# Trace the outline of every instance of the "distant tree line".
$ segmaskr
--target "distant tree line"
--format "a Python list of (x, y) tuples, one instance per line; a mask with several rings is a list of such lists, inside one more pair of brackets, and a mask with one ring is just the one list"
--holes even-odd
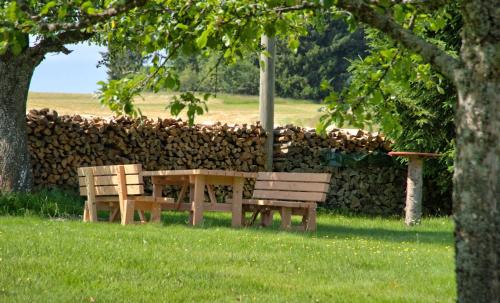
[[(351, 32), (344, 21), (327, 18), (321, 28), (310, 28), (307, 35), (300, 38), (300, 43), (296, 52), (290, 49), (286, 41), (281, 40), (277, 42), (276, 81), (276, 94), (281, 97), (315, 100), (319, 101), (329, 94), (321, 89), (321, 81), (326, 81), (339, 92), (345, 86), (349, 78), (348, 68), (352, 60), (367, 55), (367, 48), (362, 29)], [(232, 64), (226, 64), (221, 58), (222, 54), (212, 53), (207, 56), (199, 55), (177, 57), (172, 64), (179, 73), (180, 91), (219, 92), (233, 94), (258, 95), (259, 91), (259, 55), (256, 51), (247, 53), (239, 60)], [(102, 53), (103, 59), (100, 63), (107, 67), (109, 79), (119, 79), (138, 71), (143, 63), (147, 64), (147, 60), (137, 53), (130, 49), (124, 50), (117, 46), (111, 46), (108, 52)]]
[[(281, 97), (285, 97), (316, 100), (320, 100), (328, 94), (321, 90), (321, 82), (325, 80), (338, 90), (344, 86), (350, 77), (347, 69), (352, 59), (366, 56), (366, 46), (362, 29), (350, 33), (345, 21), (328, 18), (321, 29), (310, 28), (308, 35), (300, 38), (300, 43), (296, 53), (289, 48), (286, 41), (278, 40), (277, 45), (276, 72), (276, 94)], [(258, 52), (249, 54), (233, 64), (218, 64), (221, 54), (213, 54), (207, 57), (201, 55), (180, 58), (175, 61), (175, 66), (179, 73), (181, 90), (220, 92), (236, 94), (259, 95), (259, 61)]]

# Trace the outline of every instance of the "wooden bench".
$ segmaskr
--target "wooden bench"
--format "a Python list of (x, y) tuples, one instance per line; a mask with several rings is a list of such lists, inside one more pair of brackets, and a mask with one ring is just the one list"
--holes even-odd
[(314, 231), (316, 228), (316, 208), (318, 202), (324, 202), (330, 186), (330, 174), (322, 173), (288, 173), (258, 172), (252, 199), (243, 199), (243, 217), (245, 217), (245, 212), (252, 211), (253, 215), (251, 222), (252, 224), (260, 212), (261, 218), (261, 224), (266, 227), (272, 223), (273, 215), (273, 211), (279, 211), (281, 216), (281, 227), (287, 230), (292, 228), (291, 219), (292, 215), (302, 215), (302, 222), (299, 229), (307, 231)]
[(83, 221), (97, 222), (97, 211), (109, 211), (109, 221), (114, 221), (121, 217), (121, 224), (125, 225), (134, 222), (134, 211), (138, 212), (141, 222), (146, 222), (144, 211), (150, 212), (150, 221), (155, 222), (159, 222), (161, 218), (161, 205), (165, 203), (173, 203), (174, 199), (149, 196), (144, 196), (144, 188), (142, 172), (142, 166), (139, 164), (129, 164), (127, 165), (118, 165), (87, 167), (82, 167), (78, 169), (79, 182), (80, 186), (80, 194), (87, 197), (84, 208), (84, 212)]

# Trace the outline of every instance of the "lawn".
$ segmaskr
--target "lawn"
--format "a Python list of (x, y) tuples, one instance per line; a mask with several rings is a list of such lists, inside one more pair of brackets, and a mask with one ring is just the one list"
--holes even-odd
[[(196, 123), (213, 123), (219, 121), (223, 123), (254, 123), (259, 120), (259, 113), (258, 96), (250, 96), (219, 94), (215, 97), (210, 98), (208, 102), (209, 112), (196, 119)], [(52, 108), (62, 114), (76, 114), (108, 117), (113, 115), (110, 110), (101, 106), (97, 100), (90, 94), (46, 93), (42, 93), (30, 92), (28, 98), (28, 109)], [(275, 120), (276, 125), (292, 124), (309, 127), (315, 127), (319, 120), (321, 113), (317, 111), (321, 105), (307, 100), (301, 100), (276, 98), (275, 103)], [(173, 95), (163, 93), (157, 94), (143, 93), (144, 100), (140, 98), (136, 99), (136, 104), (141, 110), (143, 114), (151, 118), (167, 118), (172, 116), (164, 109)], [(180, 117), (185, 120), (185, 114)]]
[(163, 224), (123, 226), (115, 224), (86, 224), (77, 220), (0, 216), (0, 302), (277, 302), (453, 302), (455, 298), (452, 222), (447, 218), (426, 218), (420, 227), (406, 228), (401, 219), (364, 218), (330, 214), (319, 214), (317, 233), (280, 232), (276, 227), (270, 229), (248, 228), (230, 229), (230, 217), (225, 214), (207, 214), (203, 228), (186, 227), (187, 216), (183, 214), (163, 213)]

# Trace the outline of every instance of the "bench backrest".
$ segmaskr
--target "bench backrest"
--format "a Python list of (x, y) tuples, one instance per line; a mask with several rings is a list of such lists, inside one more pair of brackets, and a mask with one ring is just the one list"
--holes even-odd
[[(112, 165), (106, 166), (84, 167), (78, 168), (78, 172), (80, 189), (80, 195), (84, 196), (88, 196), (89, 192), (95, 196), (111, 196), (123, 194), (124, 196), (131, 195), (141, 195), (144, 193), (144, 189), (141, 164), (129, 164), (125, 165)], [(94, 190), (89, 191), (87, 187), (90, 183)], [(120, 186), (120, 181), (125, 185), (122, 189)]]
[(253, 199), (280, 200), (294, 201), (311, 202), (324, 202), (329, 189), (331, 175), (326, 173), (288, 173), (266, 172), (259, 172), (256, 181), (253, 193)]

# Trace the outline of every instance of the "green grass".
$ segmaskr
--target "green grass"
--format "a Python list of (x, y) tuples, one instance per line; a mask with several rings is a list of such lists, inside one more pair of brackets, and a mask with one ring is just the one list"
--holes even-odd
[(281, 232), (275, 228), (269, 229), (250, 228), (230, 229), (230, 217), (226, 214), (207, 214), (203, 228), (193, 228), (185, 225), (186, 214), (163, 213), (163, 225), (156, 224), (125, 226), (105, 223), (87, 224), (74, 220), (52, 220), (28, 216), (24, 217), (0, 216), (0, 302), (260, 302), (451, 302), (455, 300), (452, 223), (448, 218), (425, 219), (422, 225), (414, 228), (406, 228), (400, 219), (367, 218), (325, 214), (318, 216), (318, 233)]

